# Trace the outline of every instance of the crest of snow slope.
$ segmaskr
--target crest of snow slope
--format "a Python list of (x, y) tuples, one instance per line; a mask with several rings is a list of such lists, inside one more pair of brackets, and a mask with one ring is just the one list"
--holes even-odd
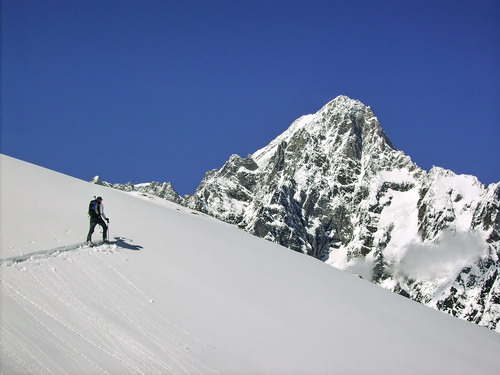
[[(497, 356), (500, 351), (500, 335), (425, 307), (304, 255), (250, 235), (232, 226), (164, 200), (127, 193), (88, 183), (1, 155), (1, 170), (1, 372), (7, 374), (25, 373), (130, 374), (246, 374), (369, 373), (398, 374), (498, 374)], [(93, 195), (103, 195), (107, 214), (111, 219), (110, 235), (120, 237), (116, 244), (91, 248), (79, 248), (88, 228), (86, 212), (88, 202)]]

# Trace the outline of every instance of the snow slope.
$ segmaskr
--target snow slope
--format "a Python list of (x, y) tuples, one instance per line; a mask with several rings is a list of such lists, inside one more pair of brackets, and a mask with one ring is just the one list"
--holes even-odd
[[(250, 235), (235, 227), (160, 198), (124, 192), (85, 182), (2, 155), (0, 159), (1, 183), (1, 372), (7, 374), (310, 374), (498, 374), (497, 356), (500, 351), (500, 335), (467, 322), (456, 319), (404, 298), (312, 258)], [(88, 225), (86, 214), (88, 202), (95, 195), (102, 195), (110, 223), (111, 236), (119, 238), (115, 244), (81, 249)]]

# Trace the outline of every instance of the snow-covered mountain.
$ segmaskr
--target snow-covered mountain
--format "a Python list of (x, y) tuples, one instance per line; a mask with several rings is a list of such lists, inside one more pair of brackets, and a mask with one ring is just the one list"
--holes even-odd
[(368, 280), (427, 305), (500, 332), (500, 260), (500, 183), (484, 186), (473, 176), (461, 175), (436, 167), (426, 171), (417, 166), (405, 153), (394, 148), (370, 107), (344, 96), (339, 96), (314, 114), (301, 117), (266, 147), (244, 158), (233, 154), (221, 169), (208, 172), (195, 193), (184, 200), (185, 205), (240, 227), (251, 233), (297, 251), (306, 253), (338, 268), (358, 274)]
[(187, 205), (245, 229), (252, 233), (295, 250), (309, 254), (341, 269), (357, 273), (378, 284), (430, 306), (499, 331), (500, 303), (499, 263), (500, 215), (499, 211), (500, 183), (485, 187), (474, 176), (456, 175), (451, 171), (435, 167), (428, 172), (421, 169), (403, 152), (395, 149), (385, 134), (370, 107), (341, 95), (326, 105), (315, 114), (301, 117), (285, 132), (264, 148), (245, 158), (233, 155), (221, 169), (209, 172), (193, 196), (188, 199)]
[[(354, 275), (335, 269), (318, 260), (250, 235), (239, 229), (196, 211), (156, 197), (124, 192), (85, 182), (1, 155), (0, 159), (1, 217), (1, 298), (0, 373), (5, 374), (275, 374), (494, 374), (498, 372), (497, 357), (500, 350), (500, 335), (470, 323), (453, 318), (376, 286)], [(88, 229), (87, 203), (95, 195), (103, 196), (114, 244), (88, 248), (80, 247)]]
[(159, 197), (177, 203), (181, 204), (185, 201), (175, 190), (170, 182), (165, 182), (161, 183), (157, 182), (134, 184), (130, 182), (126, 184), (113, 184), (103, 181), (99, 176), (95, 176), (91, 182), (95, 184), (113, 188), (124, 191), (129, 192), (135, 192), (144, 194), (146, 196), (151, 195)]

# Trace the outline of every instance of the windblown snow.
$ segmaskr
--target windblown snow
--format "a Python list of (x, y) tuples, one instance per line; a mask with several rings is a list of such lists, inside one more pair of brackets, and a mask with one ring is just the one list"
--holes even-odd
[[(500, 335), (470, 323), (456, 319), (383, 289), (346, 272), (338, 270), (315, 259), (245, 233), (236, 227), (160, 198), (136, 193), (128, 193), (85, 182), (2, 155), (1, 161), (1, 374), (376, 374), (497, 374)], [(87, 204), (94, 195), (102, 196), (110, 222), (110, 234), (116, 243), (89, 248), (82, 246), (88, 227)], [(419, 267), (414, 265), (408, 272), (419, 272)], [(100, 239), (97, 230), (93, 240)]]

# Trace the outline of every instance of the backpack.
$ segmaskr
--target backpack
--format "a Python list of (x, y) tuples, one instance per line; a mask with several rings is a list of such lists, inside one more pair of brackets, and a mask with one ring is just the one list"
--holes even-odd
[(99, 218), (100, 215), (96, 212), (97, 206), (98, 208), (99, 203), (96, 198), (95, 200), (90, 201), (89, 206), (88, 213), (91, 219), (95, 219)]

